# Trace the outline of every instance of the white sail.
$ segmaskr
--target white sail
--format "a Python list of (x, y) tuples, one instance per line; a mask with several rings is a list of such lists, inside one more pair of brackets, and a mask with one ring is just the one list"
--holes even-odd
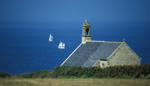
[(63, 43), (63, 47), (65, 47), (65, 43)]
[(59, 47), (62, 47), (63, 45), (62, 41), (61, 43), (60, 41)]
[(65, 44), (66, 43), (60, 42), (58, 46), (59, 49), (65, 49)]
[(49, 40), (49, 42), (52, 42), (53, 41), (53, 37), (50, 33)]

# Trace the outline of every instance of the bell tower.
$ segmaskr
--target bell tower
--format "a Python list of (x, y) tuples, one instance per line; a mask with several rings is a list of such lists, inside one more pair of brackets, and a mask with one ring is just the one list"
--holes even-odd
[(91, 41), (90, 29), (91, 29), (90, 23), (88, 23), (87, 19), (86, 19), (82, 26), (82, 43), (84, 44), (87, 40), (90, 41)]

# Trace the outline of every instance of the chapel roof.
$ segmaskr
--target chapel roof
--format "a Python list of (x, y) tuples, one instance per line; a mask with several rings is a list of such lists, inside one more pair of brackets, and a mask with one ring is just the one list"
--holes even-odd
[(119, 46), (122, 42), (115, 42), (99, 41), (88, 41), (84, 44), (81, 43), (71, 55), (70, 53), (70, 56), (61, 64), (64, 66), (84, 66), (88, 67), (92, 66), (100, 59), (102, 59), (107, 60), (107, 59)]

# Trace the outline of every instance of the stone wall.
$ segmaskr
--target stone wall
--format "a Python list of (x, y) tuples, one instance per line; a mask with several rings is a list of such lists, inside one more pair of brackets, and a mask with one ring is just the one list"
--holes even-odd
[(94, 66), (104, 68), (109, 66), (108, 63), (108, 61), (106, 60), (98, 60)]
[(82, 36), (82, 41), (83, 45), (86, 41), (91, 41), (91, 37), (89, 36), (85, 37), (87, 36)]
[(108, 58), (108, 64), (109, 66), (122, 65), (140, 65), (141, 63), (141, 59), (128, 45), (124, 42), (119, 46), (121, 47), (118, 47), (116, 51)]

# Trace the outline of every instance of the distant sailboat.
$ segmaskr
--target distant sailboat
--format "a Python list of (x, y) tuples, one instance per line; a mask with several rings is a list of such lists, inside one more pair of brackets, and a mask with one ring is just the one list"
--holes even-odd
[(58, 46), (59, 49), (65, 49), (65, 44), (66, 43), (60, 42)]
[(53, 41), (53, 37), (50, 33), (49, 40), (49, 42), (52, 42)]

